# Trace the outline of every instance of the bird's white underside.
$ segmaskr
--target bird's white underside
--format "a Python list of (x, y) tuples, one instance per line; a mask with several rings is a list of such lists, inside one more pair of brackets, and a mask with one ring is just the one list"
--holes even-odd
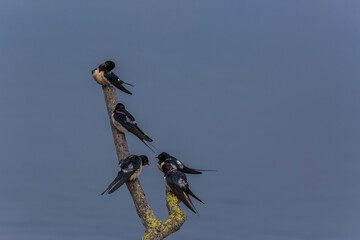
[(142, 165), (141, 163), (139, 169), (135, 171), (135, 173), (128, 179), (131, 181), (135, 180), (140, 174), (142, 170)]
[(103, 71), (99, 72), (99, 69), (96, 69), (93, 73), (92, 75), (96, 82), (100, 84), (101, 85), (108, 85), (111, 83), (104, 77), (104, 73)]

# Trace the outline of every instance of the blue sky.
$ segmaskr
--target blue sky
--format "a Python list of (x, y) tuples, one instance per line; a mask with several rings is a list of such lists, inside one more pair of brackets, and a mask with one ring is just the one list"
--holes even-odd
[[(360, 123), (359, 105), (360, 4), (356, 1), (90, 1), (1, 1), (0, 6), (1, 49), (0, 128), (0, 237), (6, 239), (140, 239), (144, 229), (137, 216), (130, 196), (124, 187), (109, 196), (99, 196), (117, 173), (116, 156), (101, 88), (91, 77), (90, 70), (106, 60), (114, 60), (117, 65), (114, 71), (122, 79), (135, 85), (132, 97), (118, 91), (118, 98), (135, 117), (143, 130), (151, 137), (159, 150), (169, 152), (191, 167), (215, 169), (219, 172), (188, 177), (191, 188), (206, 204), (196, 204), (200, 217), (185, 209), (189, 217), (183, 228), (168, 239), (329, 239), (354, 240), (359, 238), (359, 162)], [(136, 137), (127, 136), (130, 153), (149, 155), (151, 165), (143, 170), (140, 179), (148, 200), (158, 218), (163, 220), (167, 217), (163, 176), (156, 167), (154, 156)]]

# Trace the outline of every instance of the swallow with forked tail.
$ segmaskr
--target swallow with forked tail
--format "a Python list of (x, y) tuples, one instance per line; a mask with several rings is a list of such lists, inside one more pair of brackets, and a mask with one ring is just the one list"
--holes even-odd
[(112, 115), (112, 121), (114, 125), (117, 130), (123, 133), (128, 132), (130, 132), (139, 138), (150, 150), (154, 152), (147, 144), (145, 141), (150, 142), (154, 141), (144, 133), (138, 126), (136, 122), (134, 117), (126, 110), (124, 105), (122, 103), (118, 103), (115, 108)]
[(133, 85), (129, 83), (127, 83), (119, 79), (119, 77), (114, 73), (112, 71), (115, 67), (115, 63), (112, 61), (106, 61), (105, 63), (101, 64), (95, 69), (91, 72), (93, 77), (96, 81), (98, 83), (101, 85), (108, 85), (112, 84), (113, 85), (120, 90), (128, 94), (132, 95), (133, 94), (122, 85), (122, 84), (126, 84), (133, 87)]
[(164, 179), (166, 187), (167, 190), (172, 192), (176, 195), (178, 199), (184, 203), (189, 209), (195, 213), (197, 213), (197, 211), (189, 196), (189, 195), (193, 197), (200, 202), (204, 204), (205, 203), (201, 200), (190, 190), (189, 185), (187, 181), (186, 175), (184, 173), (173, 168), (169, 165), (164, 165), (163, 168), (164, 174)]

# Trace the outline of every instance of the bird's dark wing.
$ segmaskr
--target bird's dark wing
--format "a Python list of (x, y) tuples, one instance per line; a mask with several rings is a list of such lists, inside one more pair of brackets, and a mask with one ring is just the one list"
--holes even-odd
[(117, 190), (119, 188), (130, 178), (131, 174), (127, 176), (126, 177), (124, 173), (124, 176), (116, 182), (114, 186), (110, 189), (109, 188), (108, 194), (110, 194)]
[(165, 163), (171, 164), (172, 166), (176, 167), (176, 169), (183, 172), (183, 173), (194, 174), (202, 174), (201, 170), (193, 169), (189, 168), (186, 166), (179, 160), (173, 157), (169, 158), (168, 157), (165, 161)]
[(141, 135), (143, 139), (144, 139), (149, 142), (153, 142), (153, 140), (149, 137), (137, 126), (136, 125), (136, 129), (138, 133), (138, 134), (133, 133), (139, 137), (138, 135)]
[(133, 116), (128, 112), (124, 109), (120, 111), (115, 110), (113, 115), (114, 119), (125, 128), (129, 131), (134, 128), (135, 128), (136, 124), (136, 122)]
[(200, 170), (194, 169), (189, 168), (184, 165), (183, 164), (183, 168), (181, 170), (182, 172), (190, 174), (202, 174), (202, 172)]
[(123, 119), (121, 123), (123, 127), (124, 127), (130, 132), (137, 136), (140, 140), (144, 140), (143, 139), (149, 142), (150, 142), (154, 141), (149, 137), (138, 127), (134, 117), (127, 111), (125, 109), (120, 112), (125, 116), (125, 120), (123, 116), (122, 119)]
[(130, 124), (134, 122), (130, 120), (126, 114), (122, 111), (115, 111), (113, 115), (114, 119), (120, 124), (125, 127), (126, 124)]
[(121, 112), (128, 118), (127, 121), (132, 123), (136, 123), (135, 118), (131, 115), (132, 114), (125, 109), (122, 109)]
[[(121, 171), (120, 170), (117, 176), (110, 184), (105, 191), (100, 194), (102, 195), (107, 192), (110, 194), (110, 192), (108, 191), (112, 190), (114, 191), (120, 187), (124, 182), (124, 180), (126, 181), (124, 177), (124, 173)], [(113, 186), (116, 185), (116, 189), (114, 190)], [(121, 185), (118, 184), (121, 183)]]
[(184, 165), (183, 164), (183, 168), (181, 170), (182, 172), (190, 174), (202, 174), (202, 172), (207, 171), (218, 171), (216, 170), (209, 170), (199, 169), (195, 169), (189, 168)]
[(203, 171), (217, 171), (215, 170), (208, 170), (198, 169), (190, 168), (186, 166), (179, 160), (173, 157), (169, 158), (169, 161), (171, 161), (178, 166), (179, 170), (185, 173), (192, 174), (202, 174)]
[(165, 178), (165, 180), (168, 186), (169, 186), (171, 190), (179, 199), (181, 201), (192, 211), (196, 213), (195, 207), (194, 206), (191, 201), (191, 200), (188, 195), (188, 185), (186, 181), (186, 178), (184, 174), (179, 172), (175, 172), (168, 174)]
[(109, 82), (120, 90), (128, 94), (132, 95), (133, 94), (129, 91), (123, 86), (121, 81), (117, 75), (112, 72), (107, 72), (103, 74), (105, 75), (104, 76)]

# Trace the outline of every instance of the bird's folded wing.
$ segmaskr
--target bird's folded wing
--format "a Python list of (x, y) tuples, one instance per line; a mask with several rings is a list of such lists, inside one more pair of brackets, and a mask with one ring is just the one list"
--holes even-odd
[(104, 75), (109, 82), (120, 90), (131, 95), (133, 94), (125, 88), (120, 81), (119, 77), (115, 74), (111, 72), (107, 73), (104, 74)]

